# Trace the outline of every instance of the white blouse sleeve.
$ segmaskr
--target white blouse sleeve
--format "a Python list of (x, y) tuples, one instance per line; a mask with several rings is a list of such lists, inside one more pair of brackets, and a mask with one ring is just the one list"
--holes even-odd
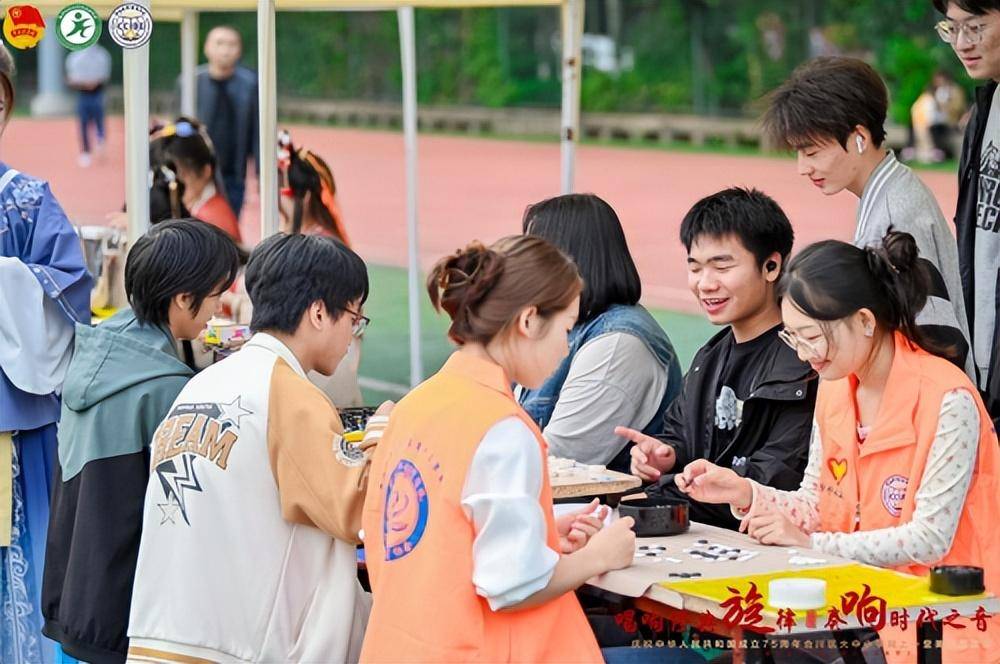
[(782, 513), (798, 527), (807, 533), (815, 530), (819, 524), (819, 516), (818, 512), (820, 489), (820, 477), (822, 458), (822, 443), (817, 423), (813, 421), (807, 464), (799, 489), (792, 491), (786, 491), (763, 485), (753, 480), (749, 480), (752, 490), (752, 502), (749, 510), (744, 511), (734, 506), (731, 511), (738, 520), (748, 516), (753, 517), (759, 514), (776, 511)]
[(509, 417), (499, 422), (488, 430), (475, 453), (464, 485), (461, 504), (474, 525), (475, 537), (473, 548), (473, 582), (479, 595), (485, 597), (494, 611), (518, 604), (548, 585), (560, 555), (546, 545), (547, 525), (539, 500), (542, 483), (542, 459), (538, 441), (526, 424), (516, 417)]
[(61, 311), (59, 305), (45, 294), (40, 283), (31, 273), (31, 268), (16, 258), (0, 257), (0, 369), (15, 387), (30, 394), (46, 395), (60, 390), (71, 358), (74, 333), (74, 326)]
[(978, 455), (980, 424), (978, 408), (969, 390), (961, 389), (947, 393), (942, 400), (936, 434), (930, 450), (923, 476), (914, 496), (915, 506), (911, 520), (899, 526), (869, 531), (846, 533), (825, 532), (811, 534), (812, 546), (818, 550), (879, 566), (895, 566), (913, 563), (929, 565), (939, 561), (950, 550), (964, 506)]

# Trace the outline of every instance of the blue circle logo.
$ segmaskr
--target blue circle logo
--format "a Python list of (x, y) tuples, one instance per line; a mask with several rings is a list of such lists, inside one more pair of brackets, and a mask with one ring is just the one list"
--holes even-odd
[(390, 475), (387, 486), (383, 518), (383, 542), (386, 560), (391, 561), (404, 557), (414, 549), (422, 537), (426, 527), (429, 510), (426, 486), (419, 471), (413, 463), (403, 458), (397, 465)]

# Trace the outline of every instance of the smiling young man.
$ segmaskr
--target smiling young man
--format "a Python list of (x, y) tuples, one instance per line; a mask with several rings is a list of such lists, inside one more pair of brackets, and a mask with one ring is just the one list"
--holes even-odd
[(933, 4), (945, 17), (935, 26), (941, 38), (951, 45), (970, 77), (986, 82), (976, 92), (974, 105), (966, 130), (959, 170), (959, 193), (955, 221), (962, 281), (979, 387), (988, 410), (995, 423), (1000, 421), (1000, 355), (996, 350), (999, 342), (996, 327), (1000, 278), (1000, 104), (997, 99), (1000, 76), (1000, 0), (933, 0)]
[[(655, 438), (621, 427), (615, 432), (633, 441), (631, 469), (635, 475), (654, 484), (646, 488), (647, 494), (689, 499), (678, 491), (672, 477), (691, 461), (703, 458), (765, 485), (788, 490), (798, 488), (806, 463), (816, 389), (815, 375), (779, 337), (782, 316), (775, 288), (794, 241), (792, 226), (776, 201), (754, 189), (730, 188), (702, 199), (689, 211), (681, 225), (680, 238), (688, 251), (688, 284), (711, 323), (726, 327), (698, 351), (686, 376), (682, 390), (664, 416), (664, 434)], [(728, 507), (691, 502), (691, 520), (735, 530), (738, 524)]]
[(888, 92), (880, 76), (870, 65), (858, 59), (845, 57), (822, 57), (810, 61), (797, 68), (786, 82), (773, 92), (762, 122), (772, 144), (785, 146), (797, 152), (798, 174), (805, 176), (825, 195), (831, 196), (847, 190), (859, 199), (853, 243), (857, 247), (879, 246), (890, 228), (913, 235), (924, 263), (932, 277), (932, 291), (916, 320), (927, 335), (952, 350), (950, 359), (972, 377), (976, 374), (969, 350), (969, 333), (955, 241), (932, 192), (911, 169), (898, 161), (893, 152), (884, 147)]

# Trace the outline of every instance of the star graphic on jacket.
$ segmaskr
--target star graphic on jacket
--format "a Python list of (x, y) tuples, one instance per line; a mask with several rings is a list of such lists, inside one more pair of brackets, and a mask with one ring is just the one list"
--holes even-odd
[(241, 396), (237, 396), (234, 400), (228, 403), (221, 403), (217, 404), (220, 411), (220, 415), (218, 419), (221, 423), (229, 422), (232, 426), (238, 430), (240, 426), (240, 421), (242, 417), (252, 414), (253, 412), (241, 406)]
[(156, 503), (161, 512), (161, 518), (160, 525), (167, 523), (176, 523), (174, 519), (177, 515), (180, 506), (175, 501), (169, 501), (166, 503)]

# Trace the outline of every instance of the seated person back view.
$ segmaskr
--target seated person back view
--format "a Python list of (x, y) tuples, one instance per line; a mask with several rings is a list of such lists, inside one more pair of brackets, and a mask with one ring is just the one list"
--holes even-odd
[[(790, 490), (798, 486), (805, 467), (817, 386), (814, 373), (779, 337), (781, 314), (776, 287), (795, 237), (787, 217), (775, 201), (758, 190), (731, 188), (701, 199), (685, 216), (679, 234), (688, 252), (688, 284), (711, 323), (727, 327), (706, 343), (695, 355), (681, 391), (665, 414), (663, 433), (655, 438), (621, 426), (615, 431), (636, 444), (631, 451), (631, 473), (653, 484), (645, 490), (652, 496), (687, 498), (675, 486), (673, 474), (695, 459), (704, 458), (767, 486)], [(739, 523), (728, 508), (691, 501), (691, 520), (736, 530)]]
[(547, 239), (575, 262), (584, 281), (577, 321), (569, 335), (569, 354), (539, 389), (520, 391), (520, 404), (543, 430), (551, 454), (587, 464), (600, 464), (628, 473), (630, 442), (614, 433), (615, 425), (626, 425), (652, 435), (662, 432), (663, 415), (680, 390), (682, 378), (680, 365), (669, 337), (639, 302), (642, 284), (617, 215), (608, 203), (593, 194), (571, 194), (545, 200), (529, 207), (524, 218), (523, 233)]

